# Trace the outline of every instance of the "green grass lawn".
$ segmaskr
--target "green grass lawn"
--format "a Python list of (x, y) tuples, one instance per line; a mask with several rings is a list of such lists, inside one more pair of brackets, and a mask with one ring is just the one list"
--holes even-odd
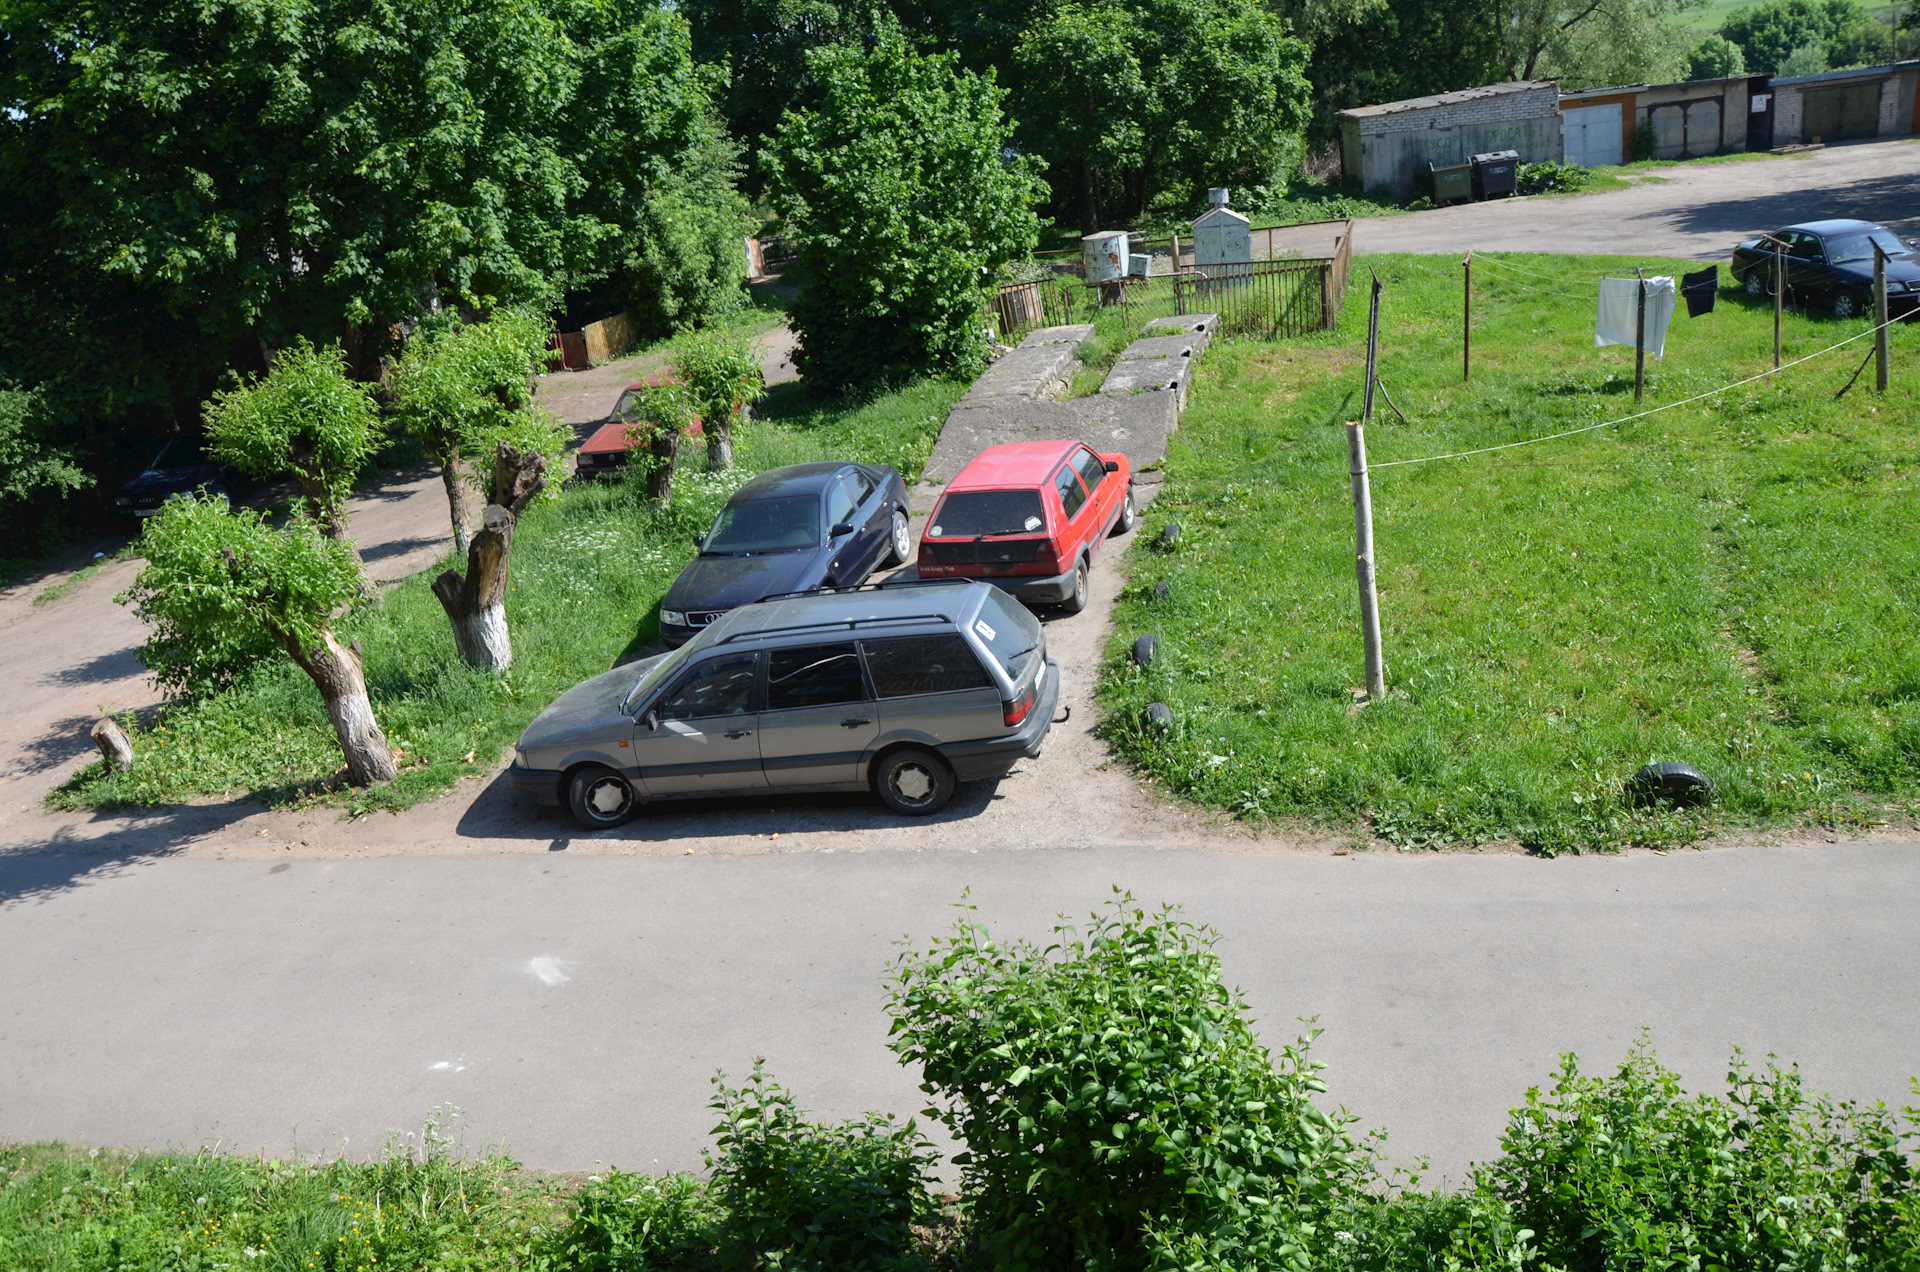
[[(1716, 827), (1864, 821), (1913, 811), (1920, 784), (1920, 507), (1920, 330), (1896, 329), (1894, 390), (1878, 398), (1867, 375), (1842, 402), (1832, 398), (1871, 341), (1704, 401), (1613, 428), (1498, 454), (1376, 471), (1372, 487), (1389, 699), (1357, 711), (1353, 691), (1362, 681), (1344, 420), (1358, 418), (1366, 306), (1360, 268), (1336, 333), (1288, 343), (1225, 341), (1210, 349), (1169, 456), (1166, 492), (1152, 508), (1142, 546), (1170, 519), (1185, 530), (1176, 550), (1135, 547), (1102, 687), (1109, 735), (1125, 757), (1184, 797), (1255, 818), (1302, 818), (1413, 846), (1514, 839), (1543, 851), (1685, 841)], [(1384, 284), (1381, 375), (1410, 424), (1379, 407), (1368, 445), (1374, 464), (1531, 438), (1631, 412), (1633, 351), (1592, 346), (1595, 276), (1640, 265), (1678, 274), (1687, 262), (1476, 256), (1474, 380), (1460, 384), (1460, 268), (1453, 258), (1374, 257)], [(1771, 310), (1726, 291), (1712, 317), (1675, 317), (1664, 362), (1649, 361), (1648, 406), (1677, 401), (1771, 366)], [(1692, 762), (1719, 784), (1719, 803), (1701, 815), (1628, 808), (1620, 784), (1642, 763)], [(1791, 311), (1784, 327), (1789, 360), (1865, 328)], [(1171, 737), (1153, 737), (1137, 723), (1148, 701), (1168, 702), (1177, 718)], [(1158, 632), (1160, 655), (1144, 673), (1122, 655), (1139, 633)]]
[[(382, 606), (358, 609), (341, 623), (342, 635), (360, 640), (374, 710), (391, 743), (403, 752), (401, 776), (388, 785), (338, 796), (350, 810), (404, 807), (447, 790), (461, 778), (489, 770), (534, 715), (565, 689), (656, 642), (659, 601), (727, 495), (753, 473), (774, 466), (830, 458), (892, 464), (913, 483), (962, 385), (918, 382), (861, 405), (821, 405), (807, 398), (797, 384), (776, 387), (758, 409), (758, 422), (736, 432), (738, 466), (728, 474), (706, 475), (703, 449), (684, 450), (673, 508), (660, 514), (647, 509), (642, 482), (576, 487), (527, 511), (515, 536), (507, 610), (516, 658), (510, 673), (498, 678), (471, 671), (457, 657), (445, 613), (427, 585), (445, 563), (388, 589)], [(288, 662), (277, 661), (223, 695), (167, 710), (149, 726), (131, 730), (138, 760), (130, 773), (107, 775), (97, 762), (49, 796), (57, 807), (152, 805), (211, 798), (242, 798), (285, 804), (341, 768), (340, 752), (312, 682)]]

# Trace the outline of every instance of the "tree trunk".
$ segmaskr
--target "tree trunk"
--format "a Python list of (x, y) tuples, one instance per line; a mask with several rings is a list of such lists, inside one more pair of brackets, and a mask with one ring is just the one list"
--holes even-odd
[(1090, 235), (1099, 231), (1099, 222), (1093, 170), (1091, 165), (1082, 160), (1074, 163), (1078, 188), (1081, 226), (1083, 235)]
[(707, 454), (709, 471), (718, 472), (731, 468), (734, 462), (731, 432), (734, 415), (730, 413), (718, 422), (703, 422), (707, 440)]
[(649, 441), (649, 452), (653, 462), (647, 474), (647, 494), (650, 501), (656, 508), (664, 508), (670, 503), (673, 473), (680, 435), (676, 428), (656, 427)]
[(460, 469), (460, 457), (457, 446), (448, 444), (438, 454), (443, 482), (449, 503), (455, 555), (466, 555), (472, 538), (468, 514), (466, 494)]
[(381, 598), (377, 585), (367, 576), (364, 560), (356, 542), (350, 535), (346, 510), (344, 504), (334, 508), (321, 508), (315, 518), (327, 537), (344, 545), (352, 555), (357, 573), (357, 585), (360, 597), (364, 601), (378, 602)]
[(124, 731), (111, 718), (103, 718), (91, 729), (90, 736), (100, 751), (109, 771), (130, 771), (134, 756), (130, 741)]
[(511, 643), (504, 609), (511, 545), (519, 514), (544, 486), (545, 458), (536, 452), (521, 452), (502, 441), (495, 458), (492, 500), (482, 512), (482, 528), (468, 543), (466, 576), (450, 569), (434, 581), (431, 588), (446, 610), (460, 655), (471, 667), (496, 673), (505, 671), (512, 663)]
[(290, 654), (317, 685), (344, 755), (348, 784), (361, 787), (395, 778), (397, 770), (390, 747), (374, 716), (364, 679), (363, 660), (357, 647), (342, 647), (331, 632), (323, 630), (319, 646), (304, 650), (291, 640), (286, 641)]

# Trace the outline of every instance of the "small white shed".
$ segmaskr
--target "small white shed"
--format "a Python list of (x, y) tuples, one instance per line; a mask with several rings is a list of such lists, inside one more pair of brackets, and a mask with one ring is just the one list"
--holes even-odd
[(1250, 219), (1226, 207), (1226, 189), (1213, 191), (1214, 205), (1192, 223), (1193, 257), (1195, 267), (1212, 274), (1247, 272), (1243, 270), (1220, 270), (1224, 266), (1250, 266), (1252, 258)]

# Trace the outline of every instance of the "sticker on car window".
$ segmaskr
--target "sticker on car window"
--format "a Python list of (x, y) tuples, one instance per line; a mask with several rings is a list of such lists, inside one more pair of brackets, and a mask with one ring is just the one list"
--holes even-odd
[(984, 637), (987, 641), (993, 641), (996, 636), (994, 629), (987, 624), (984, 620), (976, 620), (975, 626), (975, 630)]
[(933, 537), (939, 537), (943, 535), (943, 527), (937, 525), (930, 528), (927, 533)]
[(1029, 516), (1025, 521), (1024, 528), (1029, 531), (1037, 530), (1043, 525), (1042, 521), (1039, 517)]

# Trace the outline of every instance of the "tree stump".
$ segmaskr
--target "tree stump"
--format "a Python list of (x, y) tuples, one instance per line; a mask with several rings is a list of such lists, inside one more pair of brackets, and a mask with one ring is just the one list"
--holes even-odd
[(512, 651), (504, 607), (512, 539), (519, 515), (544, 486), (545, 458), (537, 452), (522, 452), (502, 441), (496, 453), (490, 502), (483, 511), (481, 528), (468, 544), (466, 576), (450, 569), (435, 580), (431, 587), (447, 612), (460, 656), (472, 667), (498, 673), (511, 667)]
[(130, 740), (116, 722), (109, 718), (103, 718), (92, 727), (90, 736), (101, 753), (109, 771), (127, 772), (131, 769), (134, 757)]

